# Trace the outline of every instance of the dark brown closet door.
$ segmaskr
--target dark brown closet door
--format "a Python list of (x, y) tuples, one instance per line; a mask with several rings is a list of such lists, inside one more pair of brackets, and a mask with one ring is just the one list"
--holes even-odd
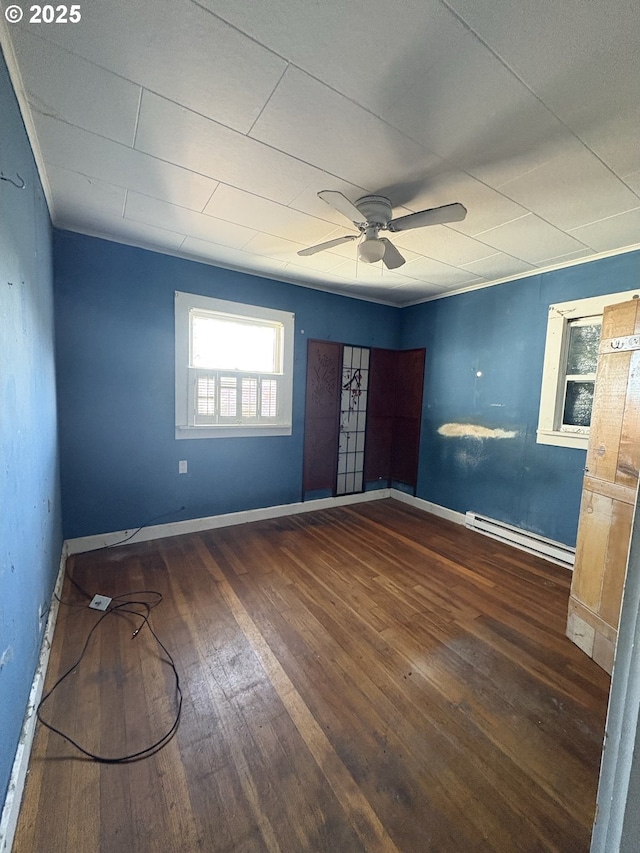
[(398, 481), (414, 487), (417, 483), (425, 356), (425, 349), (398, 351), (372, 348), (370, 358), (369, 397), (365, 458), (365, 480), (369, 482), (377, 480)]
[(326, 341), (308, 340), (303, 477), (303, 492), (319, 489), (335, 489), (337, 466), (342, 350), (342, 344)]
[(370, 352), (369, 394), (365, 451), (365, 467), (364, 471), (365, 481), (386, 480), (390, 479), (395, 409), (395, 396), (397, 361), (397, 352), (392, 350), (372, 348)]
[(397, 360), (394, 429), (391, 462), (391, 479), (399, 481), (413, 486), (417, 485), (418, 467), (424, 376), (425, 349), (396, 352)]

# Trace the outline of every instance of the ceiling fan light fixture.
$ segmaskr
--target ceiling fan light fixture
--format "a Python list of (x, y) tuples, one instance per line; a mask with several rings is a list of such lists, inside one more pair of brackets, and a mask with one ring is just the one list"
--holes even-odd
[(384, 256), (386, 247), (383, 241), (377, 237), (372, 239), (367, 239), (361, 242), (358, 247), (358, 256), (360, 260), (366, 263), (374, 263), (380, 261)]

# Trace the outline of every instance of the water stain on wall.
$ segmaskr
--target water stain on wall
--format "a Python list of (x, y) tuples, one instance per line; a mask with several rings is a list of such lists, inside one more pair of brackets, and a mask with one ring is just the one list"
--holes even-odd
[(514, 438), (518, 435), (517, 431), (507, 430), (496, 428), (493, 429), (478, 425), (471, 424), (451, 423), (447, 423), (438, 428), (438, 434), (447, 437), (457, 437), (479, 439), (505, 439)]

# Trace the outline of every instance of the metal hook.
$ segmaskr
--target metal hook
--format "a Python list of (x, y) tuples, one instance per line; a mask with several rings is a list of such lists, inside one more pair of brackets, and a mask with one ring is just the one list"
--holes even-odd
[(19, 189), (24, 189), (26, 185), (24, 180), (17, 172), (16, 175), (20, 182), (20, 184), (11, 178), (5, 176), (4, 174), (0, 173), (0, 180), (2, 180), (10, 183)]

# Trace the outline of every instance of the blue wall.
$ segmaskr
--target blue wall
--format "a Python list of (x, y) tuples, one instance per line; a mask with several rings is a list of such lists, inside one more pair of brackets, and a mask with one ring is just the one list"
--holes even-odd
[[(536, 444), (536, 436), (548, 308), (553, 303), (639, 287), (639, 253), (635, 252), (543, 274), (410, 307), (402, 311), (402, 347), (423, 346), (427, 349), (418, 496), (459, 512), (476, 511), (570, 545), (575, 545), (585, 454), (583, 450)], [(443, 437), (437, 430), (447, 423), (460, 423), (515, 432), (516, 438), (493, 438)]]
[(0, 180), (0, 644), (0, 804), (4, 799), (37, 661), (45, 622), (37, 617), (40, 604), (48, 608), (59, 563), (62, 545), (59, 500), (54, 360), (51, 240), (48, 212), (31, 151), (4, 62), (0, 56), (0, 168), (4, 175), (14, 177), (18, 172), (27, 184), (22, 191)]
[[(369, 346), (396, 347), (399, 342), (399, 310), (239, 273), (67, 232), (55, 232), (56, 326), (64, 530), (66, 538), (130, 528), (166, 512), (163, 522), (294, 502), (301, 498), (306, 348), (307, 338), (330, 339)], [(174, 440), (174, 294), (177, 290), (291, 311), (296, 314), (293, 423), (293, 435), (285, 437)], [(179, 459), (187, 459), (189, 474), (177, 474)]]
[[(165, 513), (164, 522), (299, 501), (302, 465), (306, 339), (330, 339), (363, 345), (427, 349), (418, 497), (461, 512), (473, 510), (571, 545), (575, 542), (585, 451), (537, 444), (536, 432), (548, 309), (551, 303), (638, 287), (638, 253), (622, 255), (402, 309), (367, 303), (66, 232), (54, 232), (57, 353), (64, 533), (72, 537), (131, 528)], [(289, 437), (174, 440), (174, 337), (173, 294), (176, 289), (295, 312), (294, 433)], [(446, 423), (460, 423), (515, 432), (513, 439), (445, 438), (437, 430)], [(178, 459), (188, 460), (189, 475), (177, 475)]]

